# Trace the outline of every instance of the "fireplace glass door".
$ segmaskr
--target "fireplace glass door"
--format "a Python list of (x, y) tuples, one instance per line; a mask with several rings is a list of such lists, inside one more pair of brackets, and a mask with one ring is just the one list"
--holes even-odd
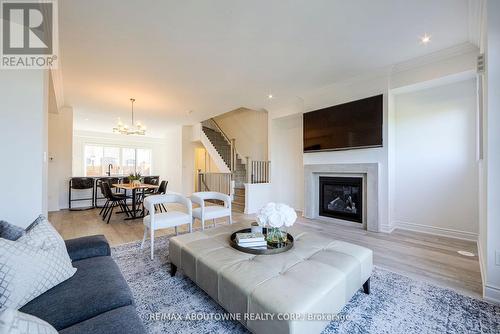
[(320, 201), (319, 206), (319, 214), (322, 216), (346, 220), (359, 223), (363, 223), (363, 181), (362, 177), (319, 177), (319, 197)]

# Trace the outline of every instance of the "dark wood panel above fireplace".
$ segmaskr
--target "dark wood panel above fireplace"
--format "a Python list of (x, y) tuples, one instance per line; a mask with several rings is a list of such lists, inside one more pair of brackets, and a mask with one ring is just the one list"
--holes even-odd
[(341, 177), (333, 176), (331, 177), (319, 177), (319, 215), (339, 219), (346, 220), (359, 223), (363, 222), (363, 177)]

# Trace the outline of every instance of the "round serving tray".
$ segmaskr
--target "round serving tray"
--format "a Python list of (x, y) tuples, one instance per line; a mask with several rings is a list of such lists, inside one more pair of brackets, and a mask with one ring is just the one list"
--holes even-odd
[[(251, 233), (251, 228), (245, 228), (247, 229), (242, 229), (235, 232), (230, 236), (230, 246), (242, 252), (251, 254), (260, 255), (268, 255), (281, 253), (287, 251), (293, 247), (294, 239), (291, 234), (287, 233), (287, 241), (279, 244), (273, 244), (267, 243), (267, 249), (263, 248), (263, 249), (244, 247), (239, 246), (235, 241), (237, 233)], [(263, 227), (263, 234), (266, 235), (267, 233), (267, 229)]]

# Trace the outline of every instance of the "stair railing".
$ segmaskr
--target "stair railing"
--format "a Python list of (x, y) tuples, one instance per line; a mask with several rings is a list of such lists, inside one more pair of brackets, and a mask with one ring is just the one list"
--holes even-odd
[(235, 139), (230, 139), (227, 135), (222, 129), (214, 118), (209, 119), (202, 122), (202, 126), (204, 126), (216, 131), (220, 133), (224, 139), (230, 146), (230, 162), (228, 167), (232, 173), (236, 167), (236, 152)]
[(201, 172), (201, 170), (198, 170), (198, 180), (196, 188), (198, 192), (203, 191), (213, 191), (231, 195), (231, 173), (209, 173)]
[(252, 160), (248, 157), (246, 157), (247, 166), (247, 182), (252, 184), (259, 183), (270, 183), (270, 167), (271, 161), (266, 161)]
[[(251, 160), (250, 157), (246, 157), (246, 179), (247, 183), (270, 183), (270, 161)], [(214, 118), (211, 118), (202, 122), (202, 126), (207, 127), (215, 131), (220, 133), (224, 139), (230, 146), (230, 166), (228, 166), (232, 174), (236, 170), (236, 166), (237, 152), (236, 148), (235, 139), (230, 139), (217, 122)], [(223, 173), (204, 173), (206, 178), (208, 174), (225, 174)]]

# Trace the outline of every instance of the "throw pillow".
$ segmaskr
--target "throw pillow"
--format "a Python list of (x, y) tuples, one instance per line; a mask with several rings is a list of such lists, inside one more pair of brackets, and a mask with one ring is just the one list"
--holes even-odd
[(27, 232), (34, 228), (36, 226), (41, 222), (45, 220), (47, 220), (43, 215), (39, 215), (25, 230)]
[(0, 238), (2, 238), (15, 241), (16, 240), (20, 238), (25, 232), (26, 231), (22, 228), (17, 226), (9, 223), (5, 221), (1, 220), (0, 223)]
[(18, 309), (33, 299), (55, 286), (73, 276), (76, 270), (72, 265), (63, 240), (57, 232), (44, 217), (39, 223), (16, 241), (0, 239), (0, 307), (5, 307)]
[(57, 334), (57, 331), (49, 324), (43, 320), (31, 315), (17, 311), (9, 308), (4, 309), (0, 310), (0, 333), (11, 334)]
[(42, 215), (41, 215), (25, 229), (2, 220), (0, 222), (0, 238), (3, 238), (14, 241), (18, 239), (25, 234), (25, 233), (33, 228), (46, 218)]

